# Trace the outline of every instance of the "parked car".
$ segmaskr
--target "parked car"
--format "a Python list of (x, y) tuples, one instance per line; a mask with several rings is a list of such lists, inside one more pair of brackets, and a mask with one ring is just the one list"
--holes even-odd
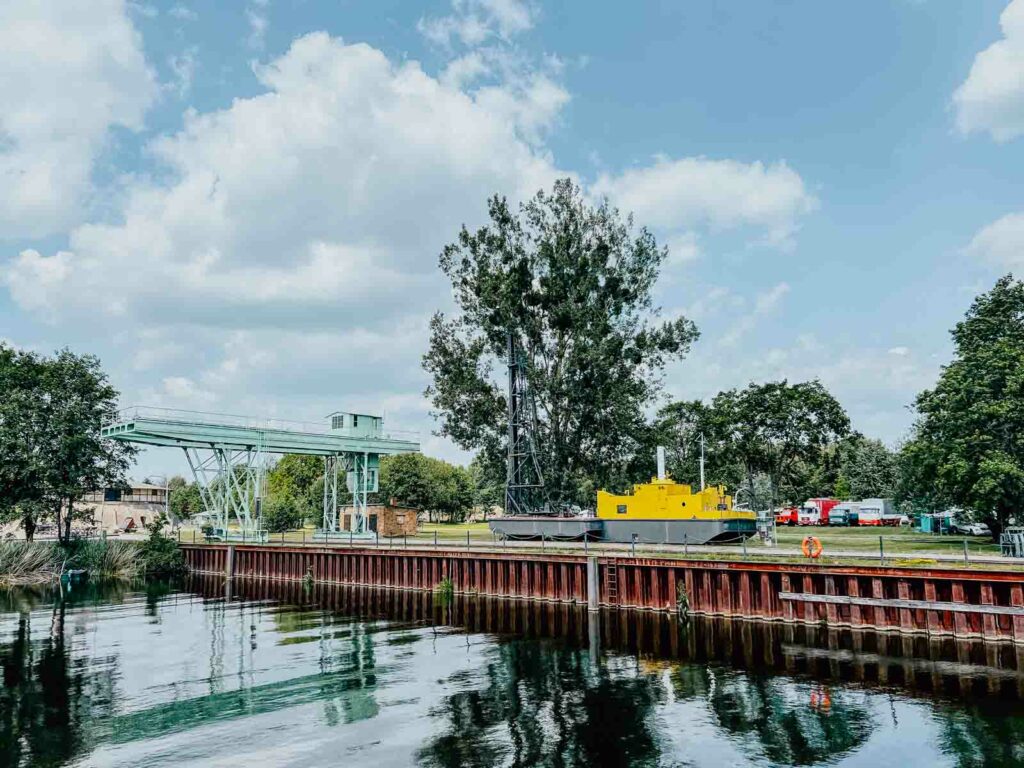
[(964, 535), (979, 536), (991, 536), (991, 532), (987, 524), (983, 523), (961, 522), (957, 521), (951, 526), (952, 532)]

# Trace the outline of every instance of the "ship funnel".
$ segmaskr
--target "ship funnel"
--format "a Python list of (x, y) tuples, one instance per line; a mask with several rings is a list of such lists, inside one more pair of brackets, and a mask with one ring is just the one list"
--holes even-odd
[(665, 448), (662, 446), (657, 446), (657, 476), (658, 480), (666, 480), (665, 461)]

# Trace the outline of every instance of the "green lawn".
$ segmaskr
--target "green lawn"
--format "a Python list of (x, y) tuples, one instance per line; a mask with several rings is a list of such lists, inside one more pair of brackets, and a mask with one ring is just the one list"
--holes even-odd
[(781, 526), (776, 529), (779, 547), (799, 547), (805, 536), (814, 536), (820, 540), (827, 555), (828, 550), (877, 552), (879, 548), (879, 536), (883, 536), (885, 553), (934, 553), (955, 554), (963, 552), (963, 540), (967, 539), (970, 552), (981, 554), (999, 554), (999, 546), (989, 537), (979, 537), (925, 534), (905, 528), (885, 527), (825, 527)]
[(416, 538), (433, 540), (435, 531), (439, 540), (465, 539), (467, 531), (472, 539), (483, 539), (490, 540), (492, 536), (487, 523), (461, 523), (457, 524), (439, 523), (424, 523), (419, 526), (419, 530)]

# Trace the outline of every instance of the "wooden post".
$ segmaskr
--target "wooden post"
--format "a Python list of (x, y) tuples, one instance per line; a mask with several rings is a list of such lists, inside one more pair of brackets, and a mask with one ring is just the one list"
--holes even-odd
[(226, 559), (225, 574), (226, 578), (232, 578), (234, 574), (235, 562), (235, 545), (228, 545), (226, 552)]

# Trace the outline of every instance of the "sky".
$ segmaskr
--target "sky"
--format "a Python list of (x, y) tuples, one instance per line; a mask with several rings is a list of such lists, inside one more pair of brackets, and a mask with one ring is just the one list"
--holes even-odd
[[(896, 445), (908, 432), (914, 395), (931, 385), (951, 353), (949, 332), (977, 294), (1024, 264), (1024, 0), (918, 0), (594, 3), (529, 0), (245, 0), (40, 1), (0, 7), (0, 341), (47, 354), (62, 346), (98, 355), (125, 403), (320, 422), (334, 409), (385, 414), (388, 426), (419, 430), (425, 453), (463, 462), (468, 456), (435, 434), (421, 362), (432, 312), (452, 309), (452, 295), (437, 267), (438, 254), (462, 227), (482, 224), (490, 194), (523, 201), (561, 176), (574, 178), (592, 200), (607, 198), (670, 249), (655, 296), (664, 316), (690, 316), (703, 333), (690, 354), (666, 370), (666, 398), (701, 398), (754, 381), (819, 379), (841, 400), (858, 431)], [(155, 449), (141, 456), (136, 475), (181, 470), (181, 457)]]

